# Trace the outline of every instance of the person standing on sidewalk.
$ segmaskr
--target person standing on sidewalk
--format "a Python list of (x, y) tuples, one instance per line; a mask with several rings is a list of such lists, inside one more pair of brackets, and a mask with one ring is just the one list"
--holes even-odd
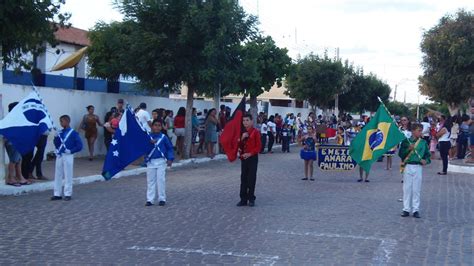
[(78, 133), (70, 127), (70, 118), (67, 114), (60, 117), (60, 123), (63, 129), (59, 131), (54, 139), (54, 143), (56, 150), (56, 155), (57, 155), (55, 167), (54, 190), (54, 194), (51, 200), (61, 200), (63, 193), (63, 179), (65, 180), (64, 189), (64, 200), (68, 201), (71, 200), (73, 183), (74, 154), (82, 150), (82, 142)]
[(251, 207), (255, 206), (255, 190), (258, 162), (258, 155), (262, 146), (260, 132), (253, 127), (253, 120), (252, 115), (246, 113), (243, 117), (243, 124), (246, 131), (241, 135), (239, 152), (241, 161), (241, 173), (240, 200), (236, 206), (245, 206), (249, 205)]
[(412, 210), (414, 218), (421, 218), (419, 212), (421, 187), (422, 181), (422, 166), (429, 164), (431, 156), (428, 145), (422, 137), (422, 132), (423, 126), (419, 124), (413, 124), (411, 127), (412, 131), (412, 135), (410, 139), (405, 139), (401, 144), (399, 155), (402, 160), (402, 172), (404, 181), (403, 186), (403, 211), (401, 215), (403, 217), (407, 217)]

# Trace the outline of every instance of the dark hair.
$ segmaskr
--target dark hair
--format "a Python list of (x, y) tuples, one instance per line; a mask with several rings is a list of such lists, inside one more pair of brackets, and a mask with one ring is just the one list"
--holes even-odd
[(184, 116), (186, 115), (186, 111), (185, 107), (180, 107), (178, 110), (176, 117), (177, 116)]
[(423, 122), (429, 122), (429, 119), (426, 115), (423, 119)]
[(344, 128), (341, 126), (339, 126), (338, 129), (339, 131), (339, 129), (343, 131), (344, 131)]
[(207, 120), (210, 114), (214, 111), (217, 111), (215, 110), (217, 109), (213, 108), (209, 110), (208, 111), (206, 115), (206, 119), (204, 120)]
[(421, 124), (417, 123), (412, 123), (410, 129), (412, 131), (419, 129), (423, 129), (423, 126)]
[(140, 109), (146, 109), (147, 107), (146, 103), (142, 102), (144, 103), (140, 103), (139, 108)]
[(269, 121), (274, 122), (274, 118), (276, 118), (272, 115), (271, 115), (268, 120)]
[(11, 112), (14, 107), (19, 103), (17, 102), (13, 102), (9, 104), (8, 107), (8, 111)]
[(62, 115), (60, 118), (60, 120), (67, 120), (65, 121), (70, 122), (70, 117), (67, 115)]
[(154, 125), (156, 123), (161, 123), (159, 124), (163, 125), (163, 123), (162, 119), (155, 119), (152, 121), (152, 125)]
[(225, 110), (226, 106), (224, 105), (220, 105), (220, 110)]
[(461, 121), (464, 122), (465, 122), (470, 120), (470, 118), (467, 114), (463, 114), (461, 118)]
[(253, 120), (253, 118), (251, 114), (249, 113), (247, 113), (243, 115), (243, 118), (248, 118), (249, 120)]
[(92, 105), (87, 106), (86, 108), (88, 111), (93, 108), (95, 107)]

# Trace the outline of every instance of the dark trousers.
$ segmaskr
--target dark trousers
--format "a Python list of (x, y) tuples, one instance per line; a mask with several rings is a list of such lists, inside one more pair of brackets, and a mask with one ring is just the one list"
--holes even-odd
[(459, 137), (458, 140), (458, 149), (457, 158), (460, 159), (464, 159), (465, 157), (468, 145), (468, 141), (467, 137)]
[(281, 139), (282, 141), (281, 136), (282, 138), (281, 133), (281, 128), (276, 128), (276, 135), (275, 140), (277, 144), (281, 143)]
[(255, 194), (255, 189), (257, 173), (258, 159), (258, 155), (255, 155), (241, 161), (241, 176), (240, 197), (242, 202), (253, 201), (256, 199)]
[(286, 136), (283, 136), (282, 139), (282, 152), (287, 152), (291, 151), (289, 149), (290, 137)]
[(268, 134), (268, 152), (271, 152), (273, 147), (275, 138), (273, 133), (269, 133), (271, 134)]
[(261, 134), (261, 152), (263, 153), (265, 150), (267, 138), (267, 134)]
[(34, 169), (36, 169), (36, 175), (41, 177), (42, 175), (43, 177), (42, 168), (42, 164), (44, 157), (45, 150), (48, 136), (46, 135), (41, 135), (36, 145), (36, 151), (35, 155), (33, 151), (22, 156), (22, 160), (21, 169), (23, 177), (27, 178), (32, 174)]
[(451, 143), (448, 141), (440, 141), (439, 144), (440, 156), (442, 160), (443, 166), (442, 172), (445, 173), (447, 172), (448, 164), (448, 157), (449, 151), (451, 147)]
[(423, 138), (426, 142), (428, 145), (429, 147), (430, 143), (430, 136), (424, 136)]
[(32, 169), (31, 167), (30, 172), (31, 174), (35, 168), (36, 171), (36, 176), (42, 177), (43, 176), (42, 167), (42, 163), (44, 159), (45, 150), (47, 143), (48, 136), (46, 135), (42, 135), (39, 140), (36, 146), (37, 149), (34, 157), (32, 163)]

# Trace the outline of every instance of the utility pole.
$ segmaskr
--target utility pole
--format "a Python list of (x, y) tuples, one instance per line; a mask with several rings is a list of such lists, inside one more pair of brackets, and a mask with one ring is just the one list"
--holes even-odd
[(394, 93), (394, 97), (393, 101), (396, 102), (397, 90), (398, 84), (396, 84), (395, 87)]
[[(338, 94), (336, 94), (335, 97), (335, 106), (334, 113), (337, 118), (339, 115), (339, 107), (338, 109), (339, 99)], [(336, 48), (336, 61), (339, 61), (340, 60), (339, 55), (339, 48)]]
[(406, 104), (406, 89), (404, 92), (404, 104)]

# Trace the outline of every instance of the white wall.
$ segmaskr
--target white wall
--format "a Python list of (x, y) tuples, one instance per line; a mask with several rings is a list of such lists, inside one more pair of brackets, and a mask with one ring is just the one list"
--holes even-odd
[[(102, 122), (106, 113), (111, 107), (115, 106), (118, 99), (122, 98), (133, 107), (137, 107), (142, 102), (146, 102), (149, 112), (156, 108), (163, 108), (172, 110), (176, 113), (180, 106), (186, 106), (185, 100), (146, 96), (139, 96), (116, 94), (74, 90), (38, 87), (39, 92), (57, 127), (59, 127), (59, 116), (66, 114), (71, 117), (71, 126), (77, 130), (84, 114), (86, 114), (86, 106), (91, 105), (95, 106), (95, 112), (100, 117)], [(2, 103), (4, 115), (8, 113), (8, 104), (12, 102), (19, 101), (28, 95), (32, 90), (31, 86), (4, 84), (0, 89), (0, 93), (2, 97)], [(296, 114), (300, 112), (305, 119), (311, 110), (305, 108), (275, 107), (269, 106), (269, 115), (277, 113), (281, 114), (292, 113)], [(99, 128), (99, 137), (95, 145), (96, 154), (105, 154), (106, 150), (103, 141), (103, 128)], [(194, 106), (199, 111), (206, 109), (210, 109), (214, 107), (212, 101), (194, 100)], [(88, 156), (88, 151), (83, 132), (81, 134), (85, 148), (78, 156)], [(50, 135), (46, 152), (54, 151), (54, 147), (52, 141), (53, 135)], [(237, 107), (238, 103), (221, 102), (233, 110)]]

